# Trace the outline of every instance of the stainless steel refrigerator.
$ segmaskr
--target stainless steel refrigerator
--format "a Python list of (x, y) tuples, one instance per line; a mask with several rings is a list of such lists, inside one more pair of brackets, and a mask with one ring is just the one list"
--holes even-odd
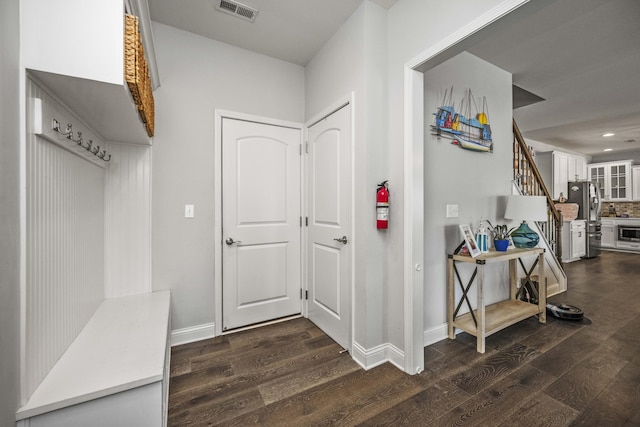
[(578, 214), (576, 219), (586, 220), (586, 254), (585, 258), (591, 258), (600, 255), (601, 239), (602, 234), (601, 229), (601, 200), (598, 188), (592, 183), (588, 181), (576, 181), (568, 183), (568, 203), (576, 203), (579, 205)]

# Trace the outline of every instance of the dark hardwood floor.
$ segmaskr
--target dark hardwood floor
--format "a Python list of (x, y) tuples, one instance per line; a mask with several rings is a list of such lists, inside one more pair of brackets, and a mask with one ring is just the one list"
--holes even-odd
[(580, 322), (561, 321), (549, 316), (547, 324), (539, 324), (536, 318), (530, 318), (489, 337), (485, 355), (475, 352), (475, 338), (463, 333), (454, 340), (444, 340), (425, 348), (425, 372), (411, 377), (388, 363), (365, 372), (330, 339), (306, 319), (299, 319), (172, 348), (169, 412), (169, 426), (254, 425), (356, 425), (465, 426), (640, 426), (640, 255), (605, 252), (598, 258), (571, 263), (565, 266), (570, 290), (549, 300), (555, 303), (565, 302), (584, 309), (586, 319)]

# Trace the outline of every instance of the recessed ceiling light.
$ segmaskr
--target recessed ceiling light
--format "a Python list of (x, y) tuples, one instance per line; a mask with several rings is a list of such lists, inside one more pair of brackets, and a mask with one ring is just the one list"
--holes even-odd
[(613, 133), (606, 133), (601, 136), (605, 137), (610, 137), (616, 135)]
[(612, 148), (607, 148), (602, 151), (606, 152), (612, 151)]

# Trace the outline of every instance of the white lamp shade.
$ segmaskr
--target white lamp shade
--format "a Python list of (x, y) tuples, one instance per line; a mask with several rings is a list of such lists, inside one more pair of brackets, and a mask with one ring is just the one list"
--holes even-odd
[(506, 209), (504, 215), (505, 219), (511, 219), (525, 221), (548, 221), (546, 196), (523, 196), (513, 195), (508, 197)]

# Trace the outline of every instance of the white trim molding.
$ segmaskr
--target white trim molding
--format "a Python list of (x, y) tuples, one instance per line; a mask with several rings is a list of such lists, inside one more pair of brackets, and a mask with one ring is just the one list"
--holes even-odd
[(448, 338), (448, 326), (446, 322), (426, 330), (424, 330), (423, 335), (423, 344), (425, 347), (447, 338)]
[(404, 363), (404, 352), (392, 344), (390, 343), (381, 344), (370, 349), (366, 349), (356, 342), (353, 342), (352, 349), (352, 357), (363, 369), (368, 370), (387, 362), (395, 365), (398, 369), (403, 370)]
[(171, 331), (171, 347), (175, 346), (185, 344), (215, 337), (215, 323), (209, 323), (190, 327), (184, 328)]
[(405, 67), (405, 87), (404, 146), (404, 268), (404, 338), (405, 342), (404, 347), (405, 356), (403, 370), (410, 374), (419, 374), (424, 368), (424, 360), (421, 332), (424, 327), (423, 315), (424, 305), (423, 301), (424, 285), (424, 193), (423, 162), (424, 154), (423, 147), (424, 135), (423, 126), (424, 122), (423, 103), (423, 74)]

